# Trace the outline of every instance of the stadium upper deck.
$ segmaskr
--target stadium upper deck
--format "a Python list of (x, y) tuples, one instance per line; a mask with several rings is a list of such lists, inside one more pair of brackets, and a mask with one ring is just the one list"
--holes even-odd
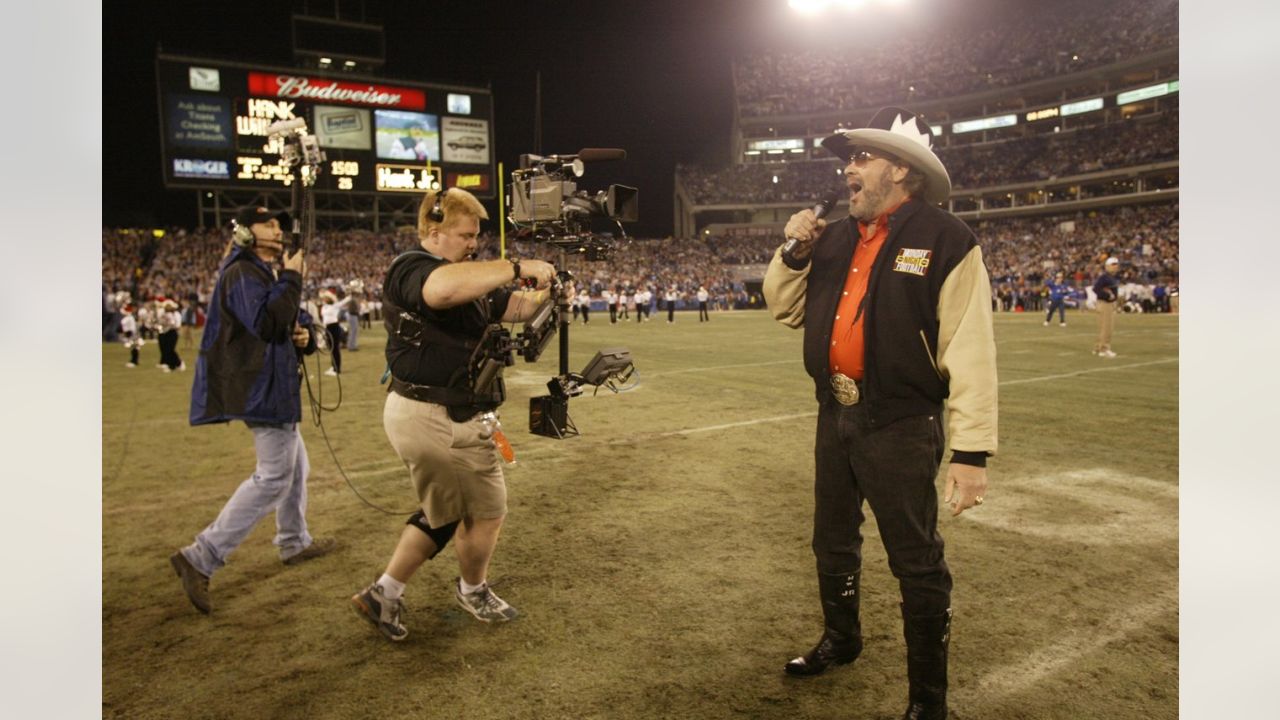
[(957, 97), (985, 90), (1012, 87), (1054, 76), (1065, 76), (1178, 47), (1177, 3), (1172, 0), (1079, 0), (1069, 3), (1021, 3), (997, 17), (974, 13), (959, 23), (911, 37), (894, 34), (859, 33), (856, 46), (815, 48), (799, 52), (776, 52), (744, 56), (735, 63), (734, 76), (739, 118), (815, 114)]
[(942, 30), (911, 35), (860, 33), (857, 45), (746, 56), (735, 63), (735, 124), (729, 165), (716, 168), (681, 167), (676, 170), (676, 234), (693, 234), (709, 224), (779, 224), (791, 210), (786, 209), (839, 187), (839, 168), (816, 142), (840, 125), (858, 126), (879, 108), (894, 103), (922, 113), (935, 126), (936, 146), (956, 185), (950, 208), (959, 214), (1034, 214), (1107, 205), (1176, 199), (1178, 166), (1177, 3), (1164, 0), (1153, 2), (1084, 0), (1068, 4), (1020, 3), (998, 18), (971, 16)]

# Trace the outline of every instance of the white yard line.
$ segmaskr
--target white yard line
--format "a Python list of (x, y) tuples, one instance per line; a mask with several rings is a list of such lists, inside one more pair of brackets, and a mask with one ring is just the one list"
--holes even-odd
[(663, 437), (713, 431), (738, 427), (742, 427), (773, 422), (778, 422), (813, 417), (817, 415), (816, 411), (782, 416), (776, 416), (716, 425), (659, 433), (648, 437)]
[[(774, 416), (714, 425), (613, 439), (602, 443), (574, 443), (591, 448), (603, 446), (639, 443), (650, 439), (661, 438), (750, 426), (761, 424), (786, 421), (816, 417), (817, 411), (780, 416)], [(560, 445), (548, 445), (544, 444), (526, 449), (516, 448), (517, 459), (531, 455), (536, 455), (556, 450)]]
[(1003, 381), (999, 382), (999, 386), (1022, 384), (1080, 376), (1092, 373), (1112, 371), (1178, 362), (1176, 357), (1138, 363), (1134, 363), (1123, 365), (1109, 365), (1101, 367), (1067, 373)]
[[(1030, 383), (1078, 376), (1093, 373), (1177, 362), (1179, 358), (1167, 358), (1159, 360), (1121, 365), (1113, 365), (1067, 373), (1003, 381), (998, 384), (1002, 386)], [(754, 363), (702, 367), (651, 373), (643, 377), (649, 378), (694, 372), (700, 372), (745, 367), (756, 367), (796, 363), (795, 359)], [(763, 419), (663, 433), (655, 436), (661, 437), (692, 432), (700, 432), (741, 426), (816, 415), (816, 412), (799, 415)], [(159, 418), (133, 423), (137, 425), (153, 425), (186, 424), (186, 417)], [(343, 407), (379, 405), (385, 404), (385, 398), (374, 400), (348, 400), (343, 402)], [(104, 428), (121, 426), (128, 423), (103, 423)], [(1010, 351), (1011, 355), (1020, 351)]]
[(1026, 691), (1050, 676), (1066, 671), (1086, 656), (1137, 632), (1161, 615), (1177, 616), (1177, 596), (1167, 590), (1142, 605), (1128, 606), (1108, 615), (1103, 624), (1073, 631), (1061, 625), (1068, 633), (1064, 639), (1033, 652), (1023, 660), (998, 667), (986, 673), (974, 683), (954, 689), (953, 694), (966, 705), (979, 706), (989, 699), (1003, 699)]
[(787, 359), (789, 360), (770, 361), (751, 363), (735, 364), (690, 368), (650, 373), (642, 373), (642, 378), (650, 378), (678, 374), (695, 372), (714, 371), (726, 369), (749, 367), (757, 367), (787, 364), (793, 364), (803, 361), (799, 359)]

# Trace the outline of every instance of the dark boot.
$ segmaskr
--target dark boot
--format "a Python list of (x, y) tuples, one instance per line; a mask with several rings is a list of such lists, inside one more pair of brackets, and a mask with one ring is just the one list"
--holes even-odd
[(909, 705), (902, 720), (945, 720), (948, 713), (946, 701), (947, 679), (947, 658), (952, 612), (950, 607), (941, 614), (918, 616), (909, 614), (903, 605), (904, 634), (906, 642), (909, 685)]
[(786, 673), (796, 676), (811, 676), (821, 674), (830, 666), (852, 663), (862, 651), (862, 641), (859, 614), (859, 572), (831, 574), (819, 572), (819, 588), (824, 617), (824, 632), (818, 644), (807, 653), (788, 662), (785, 667)]

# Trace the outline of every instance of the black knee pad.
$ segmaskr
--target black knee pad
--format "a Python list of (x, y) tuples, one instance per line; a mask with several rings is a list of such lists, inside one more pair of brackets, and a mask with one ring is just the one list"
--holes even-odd
[(454, 534), (459, 523), (455, 521), (444, 525), (438, 528), (431, 528), (425, 518), (425, 514), (420, 510), (411, 515), (405, 523), (420, 530), (432, 540), (436, 548), (429, 558), (434, 558), (447, 544)]

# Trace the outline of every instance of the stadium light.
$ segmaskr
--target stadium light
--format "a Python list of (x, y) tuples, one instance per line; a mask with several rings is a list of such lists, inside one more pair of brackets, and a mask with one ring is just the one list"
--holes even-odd
[[(830, 7), (836, 7), (848, 11), (857, 10), (866, 4), (867, 0), (788, 0), (788, 6), (802, 15), (815, 16)], [(880, 0), (888, 4), (899, 4), (904, 0)]]
[(805, 15), (815, 15), (823, 10), (827, 4), (826, 0), (788, 0), (789, 7), (798, 12)]
[(324, 67), (329, 65), (332, 61), (331, 58), (325, 57), (320, 57), (319, 62), (320, 66)]
[(772, 176), (772, 183), (776, 185), (779, 181), (779, 180), (778, 176), (776, 174)]

